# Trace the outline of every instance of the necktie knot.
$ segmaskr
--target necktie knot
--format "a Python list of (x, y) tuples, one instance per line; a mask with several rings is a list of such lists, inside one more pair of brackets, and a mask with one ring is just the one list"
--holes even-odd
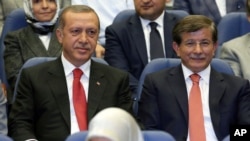
[(158, 24), (155, 22), (150, 22), (149, 24), (151, 28), (151, 30), (156, 30), (156, 28)]
[(190, 76), (190, 77), (193, 83), (199, 83), (200, 76), (197, 74), (193, 74), (191, 75)]
[(83, 73), (81, 69), (77, 68), (76, 67), (73, 71), (74, 78), (81, 78), (81, 77)]

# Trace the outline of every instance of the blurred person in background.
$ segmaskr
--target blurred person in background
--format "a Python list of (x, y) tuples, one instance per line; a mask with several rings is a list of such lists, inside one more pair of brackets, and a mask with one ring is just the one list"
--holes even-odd
[[(228, 62), (230, 66), (231, 66), (233, 70), (235, 75), (246, 79), (250, 80), (250, 67), (249, 63), (250, 57), (250, 33), (248, 33), (244, 35), (233, 39), (222, 44), (222, 46), (220, 54), (220, 58)], [(247, 0), (246, 7), (246, 15), (250, 26), (250, 0)]]
[(214, 21), (217, 26), (221, 19), (221, 18), (228, 13), (233, 12), (241, 12), (245, 11), (245, 6), (246, 0), (174, 0), (174, 3), (173, 8), (177, 10), (183, 10), (188, 12), (189, 14), (194, 15), (204, 15), (210, 18)]

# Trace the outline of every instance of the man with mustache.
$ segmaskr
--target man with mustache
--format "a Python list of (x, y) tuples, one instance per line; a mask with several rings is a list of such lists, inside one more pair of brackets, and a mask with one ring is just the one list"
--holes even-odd
[(191, 15), (186, 17), (178, 23), (175, 26), (173, 30), (173, 47), (177, 54), (181, 59), (181, 64), (175, 67), (155, 72), (146, 76), (144, 83), (140, 101), (138, 114), (140, 119), (146, 130), (162, 130), (171, 133), (177, 141), (194, 141), (196, 137), (196, 141), (220, 141), (230, 133), (230, 126), (235, 124), (242, 125), (250, 125), (250, 86), (249, 81), (235, 76), (217, 72), (210, 64), (218, 45), (217, 40), (217, 30), (214, 22), (207, 17), (200, 15)]
[[(108, 107), (118, 107), (132, 113), (132, 108), (131, 95), (129, 87), (129, 77), (128, 73), (112, 67), (90, 60), (95, 50), (100, 29), (99, 18), (93, 9), (87, 6), (81, 5), (75, 5), (64, 8), (59, 17), (58, 27), (55, 31), (59, 42), (62, 46), (62, 53), (56, 60), (48, 62), (29, 68), (23, 69), (21, 75), (18, 85), (16, 99), (10, 112), (9, 119), (9, 135), (16, 141), (22, 141), (30, 139), (34, 139), (40, 141), (61, 141), (65, 140), (67, 136), (73, 133), (88, 129), (88, 123), (94, 116), (98, 112)], [(77, 88), (82, 89), (77, 91)]]

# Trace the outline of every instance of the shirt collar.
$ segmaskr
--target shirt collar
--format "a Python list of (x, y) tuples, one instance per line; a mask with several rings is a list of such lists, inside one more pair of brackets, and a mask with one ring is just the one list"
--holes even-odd
[[(72, 72), (76, 67), (72, 64), (64, 57), (63, 53), (62, 52), (61, 58), (63, 66), (65, 72), (65, 76), (67, 76), (73, 74)], [(88, 79), (90, 75), (90, 71), (91, 59), (88, 60), (88, 61), (79, 67), (77, 68), (80, 68), (84, 73), (84, 77), (85, 75)]]
[[(210, 65), (202, 71), (198, 73), (200, 76), (202, 80), (204, 80), (208, 85), (209, 83), (209, 81), (211, 69), (211, 65)], [(190, 75), (195, 74), (183, 64), (181, 64), (185, 80), (191, 80), (190, 77)]]
[[(165, 11), (163, 11), (161, 15), (156, 19), (153, 21), (155, 22), (159, 25), (158, 26), (162, 28), (163, 26), (163, 22)], [(145, 19), (141, 17), (140, 18), (142, 25), (143, 29), (149, 27), (150, 27), (149, 24), (150, 22), (154, 22), (147, 19)]]

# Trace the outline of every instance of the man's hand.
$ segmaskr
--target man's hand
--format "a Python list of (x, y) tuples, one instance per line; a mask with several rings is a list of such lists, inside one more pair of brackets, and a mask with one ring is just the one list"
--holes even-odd
[(99, 58), (103, 58), (105, 53), (105, 48), (99, 44), (97, 44), (95, 51), (96, 57)]
[(4, 97), (7, 97), (7, 93), (6, 86), (5, 84), (1, 83), (1, 87), (4, 95), (6, 96)]

